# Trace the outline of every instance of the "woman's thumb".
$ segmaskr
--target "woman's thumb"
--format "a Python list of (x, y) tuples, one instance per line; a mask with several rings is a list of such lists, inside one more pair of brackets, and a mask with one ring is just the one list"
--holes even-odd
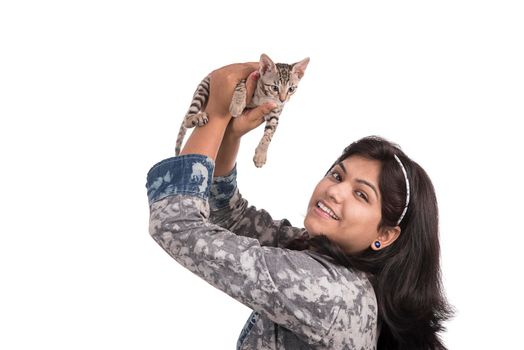
[(249, 119), (253, 121), (259, 121), (260, 123), (264, 120), (263, 117), (268, 114), (275, 108), (277, 107), (277, 106), (275, 102), (267, 102), (251, 110), (249, 114)]

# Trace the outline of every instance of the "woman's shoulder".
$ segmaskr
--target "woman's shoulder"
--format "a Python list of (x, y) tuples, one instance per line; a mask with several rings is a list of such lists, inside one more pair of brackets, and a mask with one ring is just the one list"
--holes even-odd
[(362, 317), (364, 322), (367, 322), (369, 318), (373, 319), (375, 324), (378, 310), (378, 305), (374, 289), (368, 274), (356, 269), (343, 266), (335, 262), (333, 258), (312, 250), (305, 250), (302, 252), (308, 255), (319, 263), (322, 264), (330, 276), (329, 281), (330, 286), (325, 288), (331, 288), (339, 302), (340, 307), (339, 314), (346, 314), (352, 317)]
[(308, 250), (304, 252), (325, 266), (325, 267), (333, 277), (330, 287), (334, 290), (338, 289), (338, 313), (334, 320), (326, 337), (334, 348), (343, 348), (351, 338), (351, 342), (359, 341), (357, 348), (371, 349), (376, 342), (377, 336), (377, 330), (378, 310), (376, 297), (369, 275), (359, 270), (339, 265), (330, 257), (317, 252)]
[(337, 280), (341, 285), (353, 290), (354, 289), (359, 290), (360, 293), (366, 294), (370, 297), (375, 298), (374, 290), (368, 274), (359, 270), (340, 265), (331, 257), (313, 250), (304, 250), (303, 252), (307, 254), (324, 266), (329, 273), (333, 276), (334, 280)]

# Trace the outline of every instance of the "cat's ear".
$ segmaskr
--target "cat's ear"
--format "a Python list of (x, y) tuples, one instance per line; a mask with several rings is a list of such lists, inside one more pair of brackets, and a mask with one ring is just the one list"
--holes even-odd
[(310, 59), (307, 57), (301, 61), (293, 64), (292, 73), (292, 74), (296, 74), (300, 80), (302, 78), (304, 74)]
[(276, 67), (274, 63), (266, 54), (262, 54), (260, 58), (260, 71), (261, 75), (262, 75), (268, 72), (275, 71), (276, 71)]

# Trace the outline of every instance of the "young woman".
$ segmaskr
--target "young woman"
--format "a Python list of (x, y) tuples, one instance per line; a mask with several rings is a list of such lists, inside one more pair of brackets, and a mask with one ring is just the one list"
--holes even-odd
[(212, 73), (208, 107), (209, 123), (193, 131), (180, 155), (158, 163), (148, 172), (147, 185), (151, 213), (150, 234), (180, 264), (250, 308), (254, 311), (239, 335), (237, 349), (446, 349), (437, 335), (452, 312), (443, 295), (440, 277), (437, 203), (431, 182), (424, 170), (390, 142), (377, 137), (364, 138), (348, 146), (314, 190), (309, 203), (303, 229), (292, 227), (287, 220), (276, 221), (265, 211), (249, 206), (236, 187), (236, 157), (242, 135), (258, 126), (273, 106), (267, 104), (246, 112), (240, 117), (231, 119), (228, 108), (236, 83), (248, 77), (248, 96), (252, 95), (256, 79), (257, 62), (224, 67)]

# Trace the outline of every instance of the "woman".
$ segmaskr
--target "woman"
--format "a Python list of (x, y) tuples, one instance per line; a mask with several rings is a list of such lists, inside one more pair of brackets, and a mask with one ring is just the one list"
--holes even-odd
[(147, 186), (151, 212), (150, 234), (180, 264), (252, 309), (252, 314), (241, 333), (237, 345), (237, 349), (446, 349), (438, 337), (443, 321), (449, 318), (451, 311), (442, 293), (440, 279), (437, 205), (432, 184), (423, 169), (410, 159), (395, 145), (376, 137), (366, 138), (349, 145), (313, 191), (304, 223), (305, 229), (292, 227), (287, 220), (275, 221), (267, 212), (248, 206), (236, 187), (236, 157), (242, 135), (258, 126), (273, 106), (264, 104), (232, 120), (228, 108), (234, 88), (239, 81), (248, 77), (248, 96), (252, 95), (255, 86), (257, 63), (226, 66), (212, 73), (210, 95), (206, 110), (209, 116), (208, 124), (194, 130), (179, 156), (157, 163), (148, 174)]

